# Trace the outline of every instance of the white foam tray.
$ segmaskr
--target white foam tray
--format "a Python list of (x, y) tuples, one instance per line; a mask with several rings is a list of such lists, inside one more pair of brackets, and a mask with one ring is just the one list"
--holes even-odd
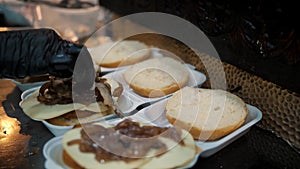
[[(194, 159), (189, 165), (183, 168), (189, 168), (193, 166), (197, 161), (199, 157), (205, 158), (210, 156), (216, 153), (249, 131), (250, 128), (259, 121), (261, 120), (262, 116), (262, 112), (254, 106), (247, 105), (249, 112), (243, 125), (233, 132), (226, 136), (218, 140), (214, 141), (200, 142), (202, 141), (195, 141), (195, 144), (202, 149), (201, 153), (197, 154)], [(170, 124), (165, 117), (165, 107), (167, 99), (163, 100), (155, 103), (141, 110), (133, 116), (127, 117), (139, 122), (144, 123), (151, 123), (158, 126), (170, 126)], [(45, 168), (67, 168), (62, 159), (62, 152), (61, 137), (54, 137), (46, 143), (43, 149), (43, 153), (46, 159)], [(124, 119), (115, 119), (113, 120), (105, 121), (112, 124), (116, 124)]]

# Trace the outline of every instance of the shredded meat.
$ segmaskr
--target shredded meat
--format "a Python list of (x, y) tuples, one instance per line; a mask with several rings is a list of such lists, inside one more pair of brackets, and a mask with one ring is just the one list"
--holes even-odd
[(70, 78), (66, 78), (60, 79), (53, 76), (50, 76), (50, 82), (48, 82), (41, 86), (38, 97), (37, 96), (38, 101), (48, 105), (61, 104), (65, 104), (72, 103), (72, 79)]
[(116, 161), (121, 160), (127, 162), (133, 161), (140, 158), (146, 157), (148, 152), (151, 150), (156, 150), (157, 154), (155, 155), (158, 156), (166, 152), (168, 148), (157, 136), (159, 135), (162, 137), (169, 138), (182, 145), (185, 145), (181, 139), (181, 132), (173, 127), (169, 128), (164, 128), (153, 126), (140, 126), (140, 124), (127, 119), (118, 124), (114, 127), (108, 128), (98, 125), (86, 124), (81, 131), (81, 139), (69, 141), (67, 145), (79, 144), (80, 151), (86, 153), (84, 152), (94, 153), (96, 160), (101, 163), (111, 161)]
[[(48, 82), (41, 86), (38, 97), (37, 98), (38, 101), (47, 105), (64, 104), (66, 104), (73, 103), (72, 92), (72, 78), (59, 78), (52, 76), (50, 76), (50, 82)], [(102, 101), (104, 100), (98, 88), (94, 88), (96, 89), (93, 92), (92, 90), (88, 91), (80, 91), (80, 93), (75, 93), (74, 98), (76, 98), (76, 102), (87, 104), (94, 102), (96, 100), (97, 102)]]

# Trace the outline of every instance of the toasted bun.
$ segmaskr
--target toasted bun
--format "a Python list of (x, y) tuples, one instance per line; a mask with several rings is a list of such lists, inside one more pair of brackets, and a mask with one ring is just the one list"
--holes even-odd
[(168, 57), (163, 57), (161, 58), (157, 58), (149, 59), (131, 66), (124, 72), (123, 76), (125, 80), (133, 90), (137, 93), (142, 96), (149, 97), (159, 97), (167, 95), (176, 91), (182, 87), (188, 82), (189, 78), (189, 72), (183, 64), (176, 60)]
[(111, 42), (105, 43), (99, 46), (94, 48), (90, 48), (89, 50), (93, 59), (95, 63), (103, 67), (111, 68), (115, 68), (120, 66), (124, 66), (136, 63), (142, 61), (146, 59), (151, 56), (151, 51), (148, 46), (143, 43), (139, 41), (129, 40), (122, 40), (124, 41), (116, 42)]
[(178, 91), (167, 101), (166, 110), (166, 116), (169, 122), (176, 126), (179, 126), (189, 131), (195, 139), (200, 140), (215, 140), (227, 135), (235, 130), (241, 126), (244, 122), (248, 113), (248, 110), (244, 101), (235, 95), (225, 91), (221, 90), (200, 89), (198, 88), (185, 87)]
[[(68, 142), (71, 142), (73, 140), (77, 140), (81, 138), (80, 132), (82, 128), (76, 128), (71, 130), (64, 135), (62, 140), (63, 150), (64, 151), (63, 155), (63, 159), (66, 164), (73, 168), (122, 168), (126, 169), (139, 168), (155, 168), (159, 169), (166, 168), (173, 168), (182, 167), (188, 164), (195, 158), (196, 152), (196, 147), (193, 139), (191, 135), (186, 131), (182, 130), (183, 145), (176, 143), (173, 140), (165, 138), (159, 138), (168, 146), (169, 150), (165, 153), (156, 157), (148, 157), (134, 160), (130, 162), (118, 161), (111, 161), (103, 163), (98, 162), (95, 158), (95, 155), (91, 153), (82, 153), (79, 148), (79, 144), (72, 145), (68, 145)], [(105, 126), (105, 124), (100, 124)]]

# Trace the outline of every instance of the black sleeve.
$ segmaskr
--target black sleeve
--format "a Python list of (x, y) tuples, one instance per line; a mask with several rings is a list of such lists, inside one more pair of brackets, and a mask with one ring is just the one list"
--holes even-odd
[[(0, 32), (0, 77), (13, 78), (23, 78), (27, 76), (31, 76), (45, 74), (49, 73), (54, 75), (57, 73), (62, 76), (70, 76), (75, 62), (80, 51), (82, 46), (71, 43), (64, 40), (54, 31), (50, 29), (31, 29), (33, 30), (11, 31)], [(56, 70), (57, 66), (54, 64), (59, 64), (59, 69), (61, 70)]]

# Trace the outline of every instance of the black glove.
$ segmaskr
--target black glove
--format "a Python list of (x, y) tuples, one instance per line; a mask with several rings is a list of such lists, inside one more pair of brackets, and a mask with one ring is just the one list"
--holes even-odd
[(49, 74), (60, 77), (68, 77), (72, 76), (74, 66), (80, 52), (83, 47), (82, 45), (76, 44), (62, 39), (54, 30), (48, 29), (34, 29), (30, 30), (8, 31), (0, 32), (0, 78), (23, 78), (27, 76), (33, 76), (45, 74)]

